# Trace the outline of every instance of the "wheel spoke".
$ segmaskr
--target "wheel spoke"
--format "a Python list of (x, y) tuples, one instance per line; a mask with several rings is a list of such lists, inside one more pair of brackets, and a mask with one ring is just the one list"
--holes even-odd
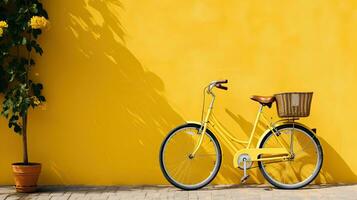
[(297, 152), (295, 152), (296, 154), (301, 152), (307, 149), (315, 147), (314, 146), (314, 144), (312, 143), (308, 143), (310, 144), (305, 145), (302, 149)]
[(181, 163), (180, 164), (173, 172), (175, 172), (173, 175), (174, 178), (177, 174), (177, 173), (182, 172), (182, 169), (187, 161), (186, 160)]
[(184, 157), (182, 158), (177, 157), (177, 160), (176, 158), (174, 159), (170, 159), (169, 163), (167, 160), (166, 165), (167, 166), (176, 165), (183, 162), (187, 159), (188, 159), (188, 155), (186, 159)]
[(216, 154), (215, 153), (211, 153), (209, 154), (196, 154), (195, 157), (205, 157), (216, 156)]
[(188, 161), (185, 161), (185, 164), (183, 166), (181, 171), (180, 169), (181, 175), (177, 177), (177, 180), (181, 182), (183, 182), (184, 177), (187, 175), (186, 171), (188, 163)]

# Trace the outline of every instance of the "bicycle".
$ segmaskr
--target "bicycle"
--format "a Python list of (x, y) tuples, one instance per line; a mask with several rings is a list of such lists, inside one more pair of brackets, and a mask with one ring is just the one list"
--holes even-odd
[[(239, 140), (224, 130), (218, 121), (212, 113), (213, 107), (216, 97), (213, 91), (214, 88), (226, 90), (229, 89), (222, 84), (228, 83), (228, 80), (214, 81), (204, 88), (204, 96), (201, 122), (188, 122), (173, 129), (166, 137), (161, 145), (159, 158), (160, 166), (164, 176), (170, 183), (178, 188), (185, 190), (193, 190), (202, 188), (211, 182), (215, 177), (219, 171), (222, 159), (222, 154), (219, 142), (211, 130), (211, 129), (226, 134), (231, 141), (246, 145), (246, 147), (236, 152), (233, 161), (233, 166), (244, 171), (241, 183), (245, 183), (248, 178), (247, 170), (253, 168), (253, 164), (257, 163), (260, 170), (266, 180), (275, 187), (283, 189), (297, 189), (306, 186), (314, 180), (322, 167), (323, 157), (322, 147), (316, 135), (316, 129), (311, 129), (305, 125), (296, 121), (301, 117), (305, 117), (309, 116), (312, 93), (283, 93), (268, 97), (260, 96), (252, 96), (251, 99), (260, 103), (260, 105), (249, 140)], [(271, 122), (263, 111), (264, 106), (270, 108), (274, 102), (277, 102), (278, 114), (282, 119), (275, 122)], [(266, 131), (261, 135), (256, 147), (253, 147), (252, 141), (256, 131), (257, 125), (261, 118), (267, 126)], [(205, 97), (206, 93), (210, 95), (212, 99), (205, 114)]]

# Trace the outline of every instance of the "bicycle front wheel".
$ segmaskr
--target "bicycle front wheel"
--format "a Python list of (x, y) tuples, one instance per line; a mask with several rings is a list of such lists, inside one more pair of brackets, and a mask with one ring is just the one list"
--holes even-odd
[(260, 170), (265, 178), (273, 185), (278, 188), (285, 189), (297, 189), (306, 186), (314, 180), (318, 174), (322, 166), (323, 158), (323, 152), (320, 143), (314, 133), (302, 126), (297, 124), (285, 124), (275, 128), (279, 133), (276, 137), (272, 131), (271, 131), (265, 136), (259, 146), (261, 148), (272, 148), (281, 147), (278, 140), (281, 142), (289, 149), (293, 156), (287, 160), (277, 161), (265, 161), (258, 162)]
[(201, 134), (198, 133), (201, 126), (197, 124), (188, 123), (180, 126), (171, 131), (164, 140), (161, 147), (159, 157), (161, 169), (166, 179), (172, 184), (180, 189), (189, 190), (193, 190), (201, 188), (207, 185), (214, 179), (218, 172), (221, 164), (221, 159), (222, 159), (220, 146), (216, 138), (211, 131), (207, 129), (204, 136), (202, 143), (194, 157), (190, 156), (200, 138)]

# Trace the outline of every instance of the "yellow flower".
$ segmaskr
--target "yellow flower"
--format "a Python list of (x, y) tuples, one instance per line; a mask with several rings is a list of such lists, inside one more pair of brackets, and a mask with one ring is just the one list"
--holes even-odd
[(0, 28), (7, 28), (8, 26), (7, 22), (5, 21), (0, 21)]
[(8, 27), (8, 23), (7, 25), (6, 21), (0, 21), (0, 37), (2, 37), (4, 32), (4, 29)]
[(49, 23), (47, 19), (45, 17), (41, 16), (33, 16), (30, 20), (29, 25), (29, 27), (30, 25), (32, 29), (40, 29), (45, 28), (48, 24)]

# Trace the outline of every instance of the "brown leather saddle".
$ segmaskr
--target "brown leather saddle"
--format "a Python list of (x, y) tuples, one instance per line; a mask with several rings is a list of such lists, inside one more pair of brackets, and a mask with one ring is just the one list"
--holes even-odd
[(250, 98), (254, 101), (255, 101), (259, 102), (261, 105), (265, 106), (269, 106), (267, 107), (271, 108), (272, 104), (275, 100), (275, 97), (273, 96), (262, 96), (254, 95)]

